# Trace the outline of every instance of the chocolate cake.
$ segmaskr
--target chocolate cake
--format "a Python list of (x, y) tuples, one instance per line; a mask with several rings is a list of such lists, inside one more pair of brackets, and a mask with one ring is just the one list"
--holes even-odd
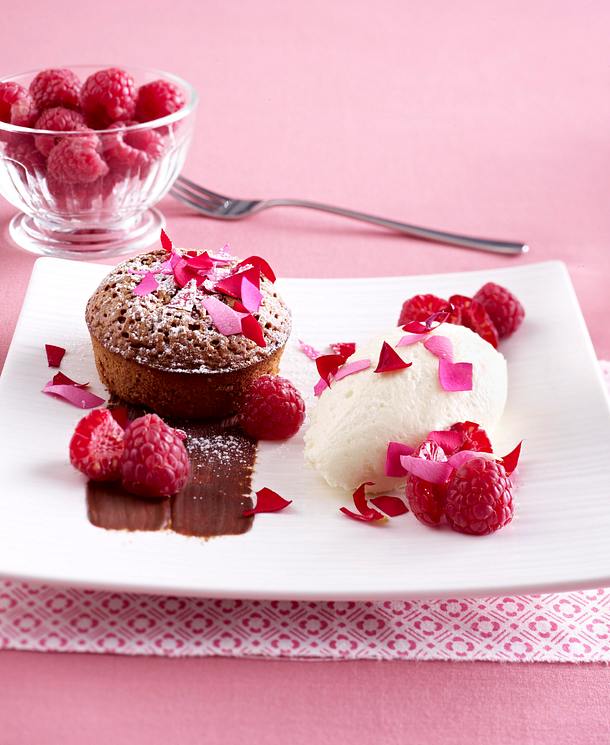
[[(230, 256), (212, 257), (212, 268), (205, 272), (195, 269), (208, 261), (203, 252), (188, 252), (175, 249), (171, 255), (160, 249), (130, 259), (120, 264), (104, 279), (87, 304), (86, 317), (100, 378), (112, 394), (127, 402), (147, 407), (163, 416), (193, 419), (226, 417), (235, 412), (244, 389), (252, 379), (264, 374), (275, 374), (291, 329), (290, 311), (276, 292), (271, 279), (256, 267)], [(247, 316), (256, 333), (222, 333), (204, 306), (212, 297), (243, 317)], [(248, 313), (237, 293), (222, 292), (217, 286), (234, 275), (249, 272), (250, 279), (256, 279), (261, 297), (259, 307)], [(149, 283), (145, 292), (142, 288), (144, 279)]]

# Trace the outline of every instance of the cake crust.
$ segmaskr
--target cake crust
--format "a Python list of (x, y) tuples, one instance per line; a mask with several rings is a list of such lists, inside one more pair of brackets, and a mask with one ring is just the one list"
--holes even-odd
[(245, 389), (252, 380), (263, 374), (277, 374), (283, 348), (279, 348), (270, 356), (245, 368), (228, 372), (210, 373), (191, 373), (167, 371), (148, 367), (104, 348), (94, 337), (92, 341), (97, 370), (102, 382), (120, 400), (133, 404), (146, 406), (164, 417), (173, 417), (196, 420), (220, 418), (234, 413)]

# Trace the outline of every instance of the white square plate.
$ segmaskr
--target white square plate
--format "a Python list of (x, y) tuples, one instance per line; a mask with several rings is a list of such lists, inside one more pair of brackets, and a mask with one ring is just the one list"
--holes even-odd
[(289, 511), (257, 517), (251, 530), (244, 535), (202, 540), (169, 532), (135, 533), (97, 529), (87, 521), (83, 480), (67, 463), (67, 446), (74, 425), (84, 413), (39, 391), (50, 376), (43, 348), (45, 343), (62, 344), (68, 351), (61, 368), (76, 380), (91, 380), (94, 392), (105, 395), (96, 374), (84, 318), (85, 302), (109, 267), (45, 258), (37, 261), (0, 383), (0, 575), (71, 585), (193, 595), (299, 599), (359, 599), (486, 594), (610, 585), (610, 415), (602, 379), (584, 321), (564, 265), (554, 262), (478, 272), (394, 278), (348, 279), (285, 279), (280, 288), (294, 313), (294, 332), (284, 356), (283, 371), (307, 392), (316, 378), (313, 364), (296, 350), (297, 337), (321, 346), (333, 341), (361, 341), (394, 325), (403, 299), (418, 292), (471, 294), (485, 281), (493, 280), (510, 287), (524, 303), (528, 318), (518, 333), (501, 346), (509, 365), (509, 401), (497, 442), (499, 452), (508, 452), (521, 437), (526, 441), (520, 466), (516, 520), (499, 534), (481, 539), (423, 527), (411, 515), (380, 527), (357, 523), (342, 516), (337, 508), (351, 503), (350, 495), (330, 488), (304, 464), (302, 438), (260, 446), (253, 487), (267, 486), (295, 501)]

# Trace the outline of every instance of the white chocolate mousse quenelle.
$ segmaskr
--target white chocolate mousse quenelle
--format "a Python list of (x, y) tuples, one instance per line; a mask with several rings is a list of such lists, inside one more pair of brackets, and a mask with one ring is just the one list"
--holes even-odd
[[(371, 364), (367, 368), (331, 382), (321, 393), (311, 415), (311, 423), (305, 434), (305, 458), (331, 486), (352, 490), (365, 481), (375, 482), (374, 491), (386, 490), (400, 484), (403, 479), (385, 476), (385, 462), (388, 443), (394, 441), (417, 447), (431, 431), (447, 429), (457, 422), (475, 421), (491, 435), (503, 414), (507, 395), (507, 370), (505, 357), (469, 328), (444, 322), (426, 335), (407, 334), (399, 329), (393, 329), (356, 352), (350, 360), (370, 359)], [(408, 367), (384, 372), (375, 372), (384, 342), (389, 346)]]

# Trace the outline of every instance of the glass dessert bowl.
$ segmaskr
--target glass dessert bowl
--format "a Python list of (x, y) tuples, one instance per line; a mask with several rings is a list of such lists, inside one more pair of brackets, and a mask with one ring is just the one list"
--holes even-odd
[[(47, 92), (31, 82), (41, 78), (42, 71), (33, 71), (0, 78), (0, 85), (10, 83), (25, 96), (8, 110), (13, 122), (0, 121), (0, 194), (21, 211), (10, 220), (10, 236), (21, 247), (35, 253), (73, 258), (90, 258), (131, 252), (145, 247), (157, 240), (165, 220), (154, 206), (169, 190), (184, 164), (193, 131), (198, 98), (194, 87), (178, 77), (158, 70), (145, 68), (106, 68), (102, 66), (73, 65), (68, 69), (44, 71), (68, 75), (68, 82), (51, 80)], [(102, 82), (105, 74), (126, 76), (128, 82), (108, 78), (107, 89), (120, 89), (119, 98), (128, 89), (129, 107), (116, 106), (96, 84), (97, 74)], [(161, 100), (168, 90), (173, 91), (178, 102), (168, 105), (162, 100), (159, 108), (149, 94), (157, 92), (161, 80)], [(177, 108), (165, 116), (153, 118), (155, 111)]]

